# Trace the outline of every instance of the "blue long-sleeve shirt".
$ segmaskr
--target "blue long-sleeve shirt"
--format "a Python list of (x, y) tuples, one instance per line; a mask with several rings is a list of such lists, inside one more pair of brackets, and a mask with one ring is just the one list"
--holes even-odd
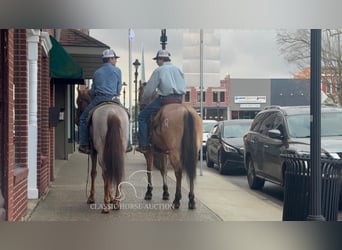
[(116, 96), (120, 95), (121, 90), (122, 86), (122, 81), (121, 70), (117, 67), (113, 65), (110, 63), (104, 63), (100, 68), (96, 70), (93, 76), (93, 83), (91, 88), (90, 93), (93, 96), (97, 94), (106, 94)]
[(182, 95), (186, 93), (186, 88), (185, 84), (184, 75), (182, 71), (178, 67), (174, 66), (171, 62), (164, 62), (161, 66), (154, 70), (151, 77), (148, 81), (143, 94), (142, 101), (143, 102), (150, 98), (156, 89), (159, 95), (166, 96), (172, 94), (180, 94)]

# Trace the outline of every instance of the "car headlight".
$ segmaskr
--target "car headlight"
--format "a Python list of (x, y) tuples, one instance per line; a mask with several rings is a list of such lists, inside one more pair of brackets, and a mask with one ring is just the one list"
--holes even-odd
[(237, 154), (238, 150), (236, 148), (232, 147), (227, 144), (224, 143), (222, 144), (224, 151), (229, 152), (236, 152)]

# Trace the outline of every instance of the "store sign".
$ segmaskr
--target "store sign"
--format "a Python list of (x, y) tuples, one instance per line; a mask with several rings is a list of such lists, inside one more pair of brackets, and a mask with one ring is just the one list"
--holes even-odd
[(266, 96), (235, 96), (234, 98), (234, 102), (237, 103), (266, 103)]
[(240, 104), (240, 108), (260, 108), (261, 106), (261, 104)]

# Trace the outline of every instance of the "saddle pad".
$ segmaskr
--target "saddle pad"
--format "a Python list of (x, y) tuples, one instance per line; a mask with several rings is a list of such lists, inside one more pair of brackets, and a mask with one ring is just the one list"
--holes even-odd
[(107, 104), (112, 104), (121, 106), (121, 104), (120, 104), (116, 101), (106, 101), (102, 102), (96, 105), (95, 107), (90, 110), (87, 118), (86, 122), (88, 125), (91, 121), (92, 116), (95, 110), (100, 107)]
[(177, 103), (180, 104), (182, 103), (182, 100), (175, 98), (165, 98), (161, 100), (161, 106), (173, 103)]

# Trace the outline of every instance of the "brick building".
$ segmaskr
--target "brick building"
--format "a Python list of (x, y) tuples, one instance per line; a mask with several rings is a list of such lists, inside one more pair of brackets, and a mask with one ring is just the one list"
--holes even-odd
[[(224, 120), (228, 118), (227, 114), (230, 100), (229, 97), (230, 81), (230, 77), (228, 74), (223, 81), (222, 79), (219, 86), (211, 87), (206, 88), (203, 92), (202, 97), (202, 108), (203, 112), (202, 116), (204, 120), (213, 120), (211, 119), (220, 120)], [(201, 94), (200, 88), (193, 87), (189, 87), (185, 96), (184, 97), (184, 102), (189, 104), (193, 106), (197, 111), (200, 115), (201, 105)]]
[[(0, 29), (0, 220), (15, 221), (23, 219), (27, 213), (28, 199), (38, 199), (46, 193), (50, 184), (54, 179), (54, 164), (56, 157), (56, 136), (64, 138), (69, 142), (70, 130), (63, 129), (73, 127), (74, 101), (73, 89), (75, 84), (84, 83), (82, 68), (63, 47), (59, 41), (61, 39), (60, 30), (20, 29)], [(76, 37), (74, 40), (79, 42), (78, 46), (84, 48), (80, 55), (85, 61), (99, 55), (103, 48), (109, 47), (75, 30)], [(97, 62), (87, 63), (87, 71), (94, 71), (102, 62), (99, 58)], [(57, 145), (67, 153), (73, 153), (73, 148), (69, 148)], [(61, 119), (61, 109), (65, 109), (66, 119)], [(93, 54), (85, 53), (91, 46)], [(74, 70), (76, 70), (76, 74), (70, 75)], [(66, 65), (73, 67), (66, 69)], [(61, 63), (64, 59), (66, 63)], [(56, 131), (61, 127), (61, 131)]]
[[(48, 33), (37, 30), (9, 29), (0, 31), (0, 46), (1, 50), (0, 61), (0, 94), (0, 115), (1, 119), (0, 124), (0, 216), (1, 220), (15, 221), (20, 219), (27, 214), (27, 201), (30, 193), (37, 193), (37, 198), (44, 193), (53, 177), (52, 172), (54, 161), (54, 137), (53, 128), (49, 128), (48, 121), (48, 107), (53, 105), (54, 90), (50, 84), (48, 53)], [(29, 181), (31, 173), (33, 184)], [(33, 138), (35, 146), (31, 148)]]

